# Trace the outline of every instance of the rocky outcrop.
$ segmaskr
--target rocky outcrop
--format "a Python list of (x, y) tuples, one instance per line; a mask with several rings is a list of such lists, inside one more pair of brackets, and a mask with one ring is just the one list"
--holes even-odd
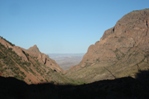
[(50, 67), (53, 71), (54, 70), (58, 72), (62, 72), (62, 70), (55, 61), (49, 58), (49, 56), (45, 54), (40, 52), (37, 46), (38, 45), (35, 45), (31, 47), (27, 50), (25, 51), (28, 53), (33, 56), (37, 58), (38, 61), (46, 66)]
[(123, 17), (117, 22), (115, 26), (105, 31), (105, 32), (101, 39), (94, 44), (89, 47), (87, 52), (84, 56), (82, 61), (79, 64), (68, 71), (67, 75), (76, 78), (81, 78), (81, 79), (85, 78), (86, 81), (91, 82), (96, 80), (105, 79), (112, 79), (116, 77), (132, 76), (133, 77), (138, 70), (141, 69), (141, 70), (148, 69), (149, 67), (148, 62), (149, 64), (149, 13), (149, 9), (145, 9), (143, 10), (139, 10), (129, 13)]
[(24, 59), (22, 60), (28, 61), (28, 59), (24, 53), (23, 54), (23, 49), (20, 47), (16, 46), (2, 37), (0, 37), (0, 43), (4, 45), (7, 49), (11, 49), (21, 57)]

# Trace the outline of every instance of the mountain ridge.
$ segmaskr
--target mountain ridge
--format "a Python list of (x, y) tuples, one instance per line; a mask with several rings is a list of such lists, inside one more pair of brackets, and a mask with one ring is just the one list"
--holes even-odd
[(40, 52), (37, 46), (38, 45), (35, 45), (32, 47), (28, 49), (26, 49), (16, 46), (2, 37), (0, 37), (0, 72), (0, 76), (7, 77), (14, 77), (20, 80), (22, 80), (29, 84), (43, 83), (46, 82), (63, 83), (63, 84), (72, 82), (72, 81), (63, 75), (63, 71), (56, 62), (48, 57), (49, 56), (45, 54)]
[(121, 78), (122, 77), (130, 76), (134, 77), (135, 73), (137, 73), (141, 68), (141, 70), (145, 70), (149, 68), (149, 64), (148, 66), (149, 60), (149, 30), (148, 32), (149, 26), (148, 28), (149, 20), (149, 9), (142, 9), (144, 10), (139, 10), (133, 11), (125, 15), (119, 20), (118, 21), (115, 26), (105, 31), (101, 39), (94, 44), (90, 46), (89, 47), (87, 52), (84, 56), (81, 62), (77, 65), (73, 67), (69, 70), (68, 71), (66, 75), (75, 79), (84, 79), (85, 82), (92, 82), (100, 80), (109, 79)]

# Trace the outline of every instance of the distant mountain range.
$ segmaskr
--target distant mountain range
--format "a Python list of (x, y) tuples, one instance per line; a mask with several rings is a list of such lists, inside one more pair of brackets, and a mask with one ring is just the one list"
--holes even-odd
[(58, 54), (54, 53), (55, 54), (52, 53), (50, 54), (48, 54), (50, 58), (54, 59), (56, 62), (62, 69), (67, 70), (71, 67), (76, 65), (79, 64), (83, 57), (84, 53), (67, 53), (63, 54), (65, 53), (60, 54), (56, 53)]

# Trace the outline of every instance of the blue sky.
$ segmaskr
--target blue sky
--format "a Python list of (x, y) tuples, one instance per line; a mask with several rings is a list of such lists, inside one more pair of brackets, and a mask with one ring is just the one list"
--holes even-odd
[(93, 44), (101, 38), (105, 30), (109, 29), (109, 28), (113, 27), (120, 18), (131, 11), (140, 9), (149, 8), (149, 0), (0, 0), (0, 35), (16, 45), (20, 46), (27, 49), (35, 44), (39, 47), (40, 51), (47, 53), (85, 53), (90, 45)]

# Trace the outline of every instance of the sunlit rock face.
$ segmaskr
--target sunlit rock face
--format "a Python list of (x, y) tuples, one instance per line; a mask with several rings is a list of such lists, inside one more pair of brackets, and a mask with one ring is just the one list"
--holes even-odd
[(63, 71), (62, 70), (56, 62), (50, 58), (45, 54), (40, 52), (37, 46), (35, 45), (32, 47), (28, 49), (25, 49), (18, 46), (16, 46), (2, 37), (0, 37), (0, 76), (7, 77), (14, 77), (18, 79), (22, 80), (29, 84), (44, 83), (48, 82), (61, 83), (66, 83), (70, 81), (62, 75)]
[[(134, 76), (138, 69), (146, 69), (149, 67), (148, 62), (149, 64), (149, 9), (146, 9), (142, 10), (132, 11), (124, 16), (117, 22), (115, 26), (105, 31), (101, 39), (95, 43), (96, 44), (89, 46), (88, 51), (84, 56), (82, 60), (79, 64), (68, 71), (67, 75), (76, 78), (83, 78), (90, 82), (97, 80), (104, 79), (112, 79), (116, 77), (130, 76)], [(115, 77), (112, 76), (115, 75)]]

